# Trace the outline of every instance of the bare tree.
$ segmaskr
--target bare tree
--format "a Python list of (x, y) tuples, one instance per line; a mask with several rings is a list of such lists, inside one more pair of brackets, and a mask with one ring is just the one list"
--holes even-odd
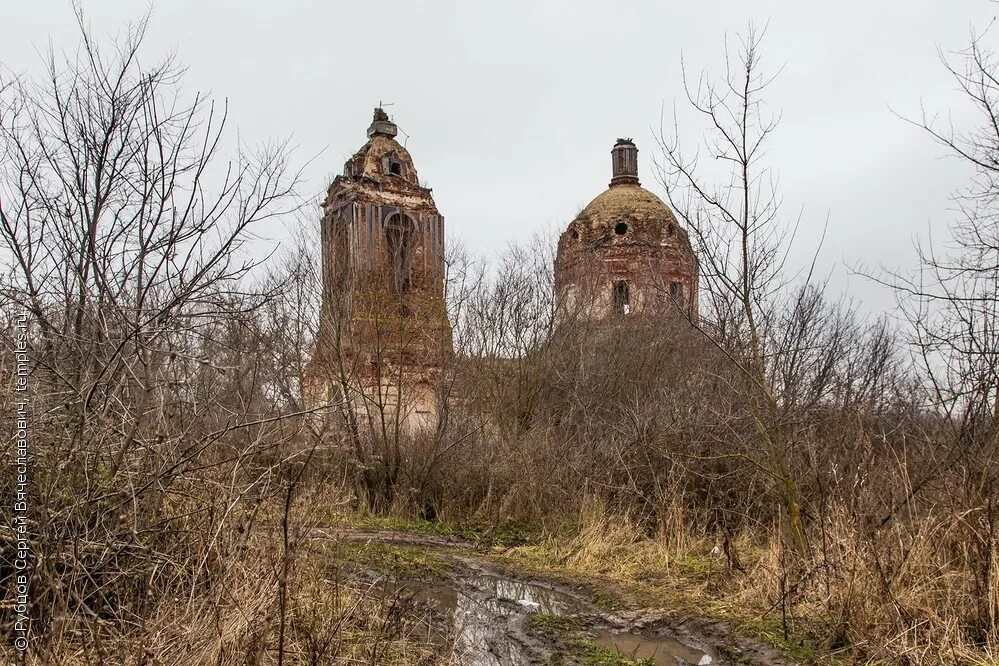
[[(949, 426), (945, 446), (937, 452), (927, 473), (915, 481), (905, 503), (943, 476), (956, 473), (967, 496), (962, 521), (978, 551), (976, 575), (979, 593), (979, 622), (983, 635), (994, 642), (999, 640), (999, 610), (995, 564), (999, 559), (999, 316), (999, 60), (982, 36), (973, 33), (968, 48), (942, 60), (979, 121), (972, 129), (960, 130), (925, 111), (918, 120), (909, 120), (970, 169), (971, 178), (954, 193), (955, 215), (943, 240), (931, 238), (916, 245), (921, 267), (913, 274), (893, 273), (879, 280), (895, 289), (899, 309), (913, 330), (912, 345), (928, 387), (933, 411), (944, 416)], [(896, 505), (885, 519), (886, 523), (903, 504)]]
[[(775, 77), (763, 73), (760, 48), (763, 34), (751, 26), (746, 35), (739, 37), (735, 49), (725, 49), (725, 75), (715, 82), (702, 75), (695, 80), (683, 77), (689, 105), (708, 126), (703, 146), (691, 154), (680, 148), (678, 120), (669, 131), (661, 129), (658, 138), (662, 158), (657, 163), (659, 177), (672, 207), (691, 232), (700, 261), (712, 337), (742, 371), (763, 455), (750, 457), (772, 477), (785, 514), (787, 542), (802, 556), (807, 550), (798, 485), (792, 474), (793, 443), (785, 430), (783, 402), (775, 381), (775, 360), (795, 349), (774, 336), (775, 299), (785, 296), (790, 284), (784, 266), (792, 230), (782, 217), (775, 175), (763, 162), (768, 141), (780, 119), (766, 108), (765, 93)], [(715, 179), (702, 173), (704, 157), (722, 168)], [(807, 285), (799, 288), (799, 299), (807, 296)]]
[(45, 78), (13, 80), (0, 96), (0, 241), (5, 269), (0, 287), (5, 318), (21, 310), (30, 313), (33, 405), (33, 598), (35, 632), (52, 636), (75, 632), (73, 621), (98, 624), (112, 615), (123, 629), (161, 589), (192, 595), (210, 586), (221, 559), (248, 536), (231, 527), (236, 519), (252, 525), (254, 500), (264, 496), (285, 453), (279, 447), (297, 437), (301, 426), (282, 419), (298, 406), (288, 395), (287, 410), (274, 409), (272, 390), (279, 389), (251, 351), (261, 332), (256, 310), (272, 298), (274, 291), (250, 286), (252, 229), (297, 207), (295, 174), (283, 143), (253, 150), (228, 139), (226, 105), (181, 93), (182, 68), (170, 57), (152, 66), (144, 65), (141, 48), (149, 24), (146, 16), (110, 45), (95, 40), (78, 9), (81, 45), (75, 54), (47, 53)]

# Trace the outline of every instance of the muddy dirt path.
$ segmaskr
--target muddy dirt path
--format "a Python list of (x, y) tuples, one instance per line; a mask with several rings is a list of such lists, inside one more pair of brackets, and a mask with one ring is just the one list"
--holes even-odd
[(735, 637), (725, 624), (691, 618), (680, 623), (667, 621), (666, 614), (652, 609), (615, 613), (596, 607), (591, 590), (582, 584), (569, 584), (511, 570), (476, 553), (474, 545), (460, 539), (385, 530), (320, 530), (316, 537), (413, 547), (448, 563), (445, 573), (421, 580), (410, 576), (382, 578), (381, 587), (385, 594), (406, 594), (444, 618), (452, 632), (462, 664), (473, 666), (517, 666), (533, 664), (616, 663), (596, 660), (617, 653), (636, 662), (670, 666), (738, 663), (789, 666), (772, 647)]

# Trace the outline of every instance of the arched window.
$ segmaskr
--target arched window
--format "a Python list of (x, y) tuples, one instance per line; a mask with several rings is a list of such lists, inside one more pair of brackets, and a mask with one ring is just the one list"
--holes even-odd
[(619, 315), (626, 315), (630, 313), (631, 304), (630, 301), (630, 286), (628, 281), (624, 280), (619, 280), (614, 282), (613, 287), (613, 305), (615, 313)]
[(390, 216), (385, 225), (386, 241), (389, 263), (389, 285), (392, 292), (396, 294), (408, 293), (411, 288), (412, 237), (414, 225), (412, 220), (403, 214), (397, 213)]
[(674, 305), (681, 309), (686, 309), (686, 301), (683, 282), (674, 281), (670, 283), (670, 298)]

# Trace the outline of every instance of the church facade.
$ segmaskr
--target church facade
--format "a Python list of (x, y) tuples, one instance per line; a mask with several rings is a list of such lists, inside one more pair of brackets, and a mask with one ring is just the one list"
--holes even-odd
[[(381, 108), (377, 107), (364, 144), (346, 163), (326, 192), (320, 228), (322, 264), (322, 303), (318, 337), (306, 379), (310, 401), (339, 406), (345, 423), (357, 435), (367, 432), (396, 438), (436, 428), (443, 403), (440, 387), (444, 369), (453, 354), (452, 333), (445, 302), (444, 218), (437, 209), (430, 189), (421, 186), (412, 156), (396, 139), (398, 128)], [(698, 308), (698, 263), (687, 234), (668, 207), (656, 195), (641, 187), (638, 177), (638, 149), (630, 139), (619, 139), (611, 151), (612, 177), (609, 187), (582, 210), (559, 237), (554, 269), (558, 322), (610, 325), (627, 317), (631, 322), (679, 316), (696, 321)]]
[(311, 394), (341, 405), (350, 427), (361, 430), (371, 429), (391, 436), (399, 431), (409, 432), (433, 427), (437, 419), (439, 372), (452, 352), (451, 331), (444, 300), (444, 222), (429, 188), (422, 187), (411, 154), (396, 139), (398, 128), (379, 107), (368, 129), (366, 142), (347, 162), (327, 190), (320, 227), (322, 266), (322, 297), (319, 332), (307, 379)]

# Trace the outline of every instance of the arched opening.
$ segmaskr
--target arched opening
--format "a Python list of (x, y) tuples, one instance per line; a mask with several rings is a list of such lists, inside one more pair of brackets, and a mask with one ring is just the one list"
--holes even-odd
[(686, 309), (686, 300), (684, 286), (682, 282), (676, 281), (670, 282), (670, 297), (673, 304), (682, 310)]
[(631, 306), (630, 297), (630, 286), (628, 281), (624, 280), (619, 280), (614, 282), (613, 287), (613, 308), (616, 315), (626, 315), (630, 313)]
[(405, 294), (411, 290), (411, 273), (413, 234), (414, 223), (411, 219), (400, 213), (395, 213), (385, 223), (386, 243), (389, 262), (389, 286), (391, 291), (396, 294)]

